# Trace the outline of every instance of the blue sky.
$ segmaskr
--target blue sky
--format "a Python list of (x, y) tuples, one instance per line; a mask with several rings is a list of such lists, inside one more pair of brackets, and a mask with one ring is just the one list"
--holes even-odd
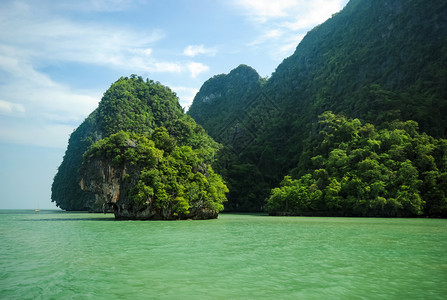
[(262, 77), (270, 76), (281, 61), (292, 54), (298, 44), (307, 32), (343, 8), (348, 0), (112, 0), (1, 0), (0, 8), (0, 208), (55, 208), (50, 201), (51, 183), (65, 151), (70, 133), (95, 109), (103, 94), (118, 77), (136, 74), (165, 84), (176, 92), (182, 106), (187, 108), (204, 81), (217, 74), (227, 73), (240, 64), (251, 65)]

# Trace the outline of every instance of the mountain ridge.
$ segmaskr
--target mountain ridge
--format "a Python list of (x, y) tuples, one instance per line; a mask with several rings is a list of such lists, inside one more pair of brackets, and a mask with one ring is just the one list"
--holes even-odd
[[(399, 1), (378, 0), (373, 2), (362, 0), (351, 0), (344, 9), (310, 31), (299, 44), (294, 53), (280, 64), (270, 78), (262, 83), (251, 95), (245, 95), (243, 86), (237, 86), (241, 93), (222, 98), (206, 106), (198, 102), (199, 91), (188, 113), (195, 119), (199, 110), (203, 117), (196, 119), (217, 141), (222, 131), (232, 132), (234, 138), (220, 139), (224, 147), (217, 169), (229, 182), (230, 194), (227, 209), (238, 211), (262, 211), (271, 188), (278, 185), (283, 176), (291, 172), (297, 176), (301, 174), (297, 168), (307, 140), (314, 130), (320, 114), (328, 110), (380, 126), (385, 126), (394, 120), (416, 120), (422, 132), (442, 138), (447, 136), (447, 20), (447, 4), (440, 0), (427, 3), (421, 0)], [(279, 108), (275, 116), (263, 119), (263, 124), (245, 116), (256, 115), (256, 109), (237, 106), (216, 110), (219, 114), (217, 119), (229, 122), (213, 122), (212, 118), (202, 119), (205, 115), (224, 103), (229, 106), (239, 102), (246, 102), (260, 93)], [(225, 83), (220, 82), (213, 92), (223, 95)], [(245, 141), (246, 145), (239, 150), (235, 141)], [(220, 75), (222, 81), (226, 75)], [(236, 122), (230, 122), (236, 117)]]

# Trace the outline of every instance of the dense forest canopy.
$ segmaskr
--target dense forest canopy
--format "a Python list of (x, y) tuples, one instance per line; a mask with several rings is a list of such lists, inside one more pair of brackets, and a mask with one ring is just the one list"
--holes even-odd
[(246, 65), (240, 65), (227, 75), (222, 74), (214, 76), (205, 82), (196, 96), (194, 101), (188, 110), (188, 114), (193, 115), (195, 120), (207, 129), (212, 136), (220, 136), (222, 127), (233, 119), (238, 117), (240, 112), (243, 111), (258, 94), (262, 85), (266, 80), (260, 77), (258, 73), (252, 68)]
[[(286, 175), (292, 176), (288, 180), (304, 180), (301, 176), (312, 172), (307, 166), (305, 152), (309, 152), (308, 137), (318, 129), (318, 116), (327, 111), (373, 126), (380, 136), (383, 130), (393, 131), (391, 124), (418, 124), (419, 136), (414, 141), (417, 145), (419, 138), (426, 139), (440, 152), (442, 139), (447, 137), (447, 37), (447, 2), (439, 0), (428, 2), (421, 0), (396, 1), (380, 0), (351, 0), (342, 11), (309, 32), (297, 47), (295, 53), (283, 61), (268, 80), (260, 79), (249, 66), (240, 66), (228, 74), (218, 75), (206, 82), (196, 96), (188, 113), (224, 146), (214, 167), (226, 180), (230, 190), (227, 210), (242, 211), (261, 211), (265, 209), (265, 198), (271, 199), (271, 189), (279, 185)], [(435, 165), (439, 174), (433, 177), (439, 191), (428, 193), (426, 170), (420, 169), (415, 161), (417, 150), (412, 149), (413, 153), (400, 163), (405, 164), (407, 158), (416, 170), (420, 185), (405, 185), (419, 188), (406, 192), (418, 195), (420, 200), (415, 207), (407, 207), (404, 212), (391, 205), (392, 199), (398, 199), (398, 188), (394, 186), (395, 193), (385, 196), (379, 193), (379, 197), (387, 199), (390, 215), (440, 215), (444, 205), (436, 203), (437, 208), (429, 208), (433, 194), (443, 194), (443, 165), (438, 160)], [(346, 210), (346, 214), (366, 215), (385, 214), (379, 210), (362, 210)], [(381, 165), (397, 173), (397, 166), (389, 167), (381, 158), (369, 157)], [(344, 176), (330, 175), (340, 183)], [(247, 82), (247, 88), (242, 87), (238, 82)], [(364, 144), (359, 144), (360, 149), (366, 149)]]
[(274, 188), (268, 200), (267, 209), (271, 214), (361, 216), (379, 216), (394, 217), (427, 215), (447, 217), (447, 140), (434, 138), (418, 131), (418, 124), (413, 121), (394, 121), (385, 125), (380, 129), (369, 123), (362, 124), (359, 119), (349, 119), (326, 111), (320, 118), (315, 134), (308, 139), (300, 161), (300, 166), (294, 171), (302, 175), (298, 180), (286, 175), (279, 188)]
[[(98, 203), (96, 196), (91, 192), (81, 189), (80, 185), (81, 177), (78, 171), (82, 164), (84, 154), (88, 149), (90, 154), (94, 151), (107, 146), (109, 142), (115, 141), (124, 135), (130, 134), (142, 142), (138, 149), (149, 143), (143, 138), (153, 138), (157, 149), (164, 151), (163, 153), (174, 153), (174, 157), (162, 159), (160, 167), (165, 164), (172, 169), (169, 163), (177, 155), (189, 155), (197, 160), (206, 167), (207, 172), (201, 172), (211, 181), (217, 178), (209, 167), (221, 146), (217, 143), (189, 116), (185, 114), (179, 104), (177, 96), (167, 87), (148, 79), (146, 81), (135, 75), (128, 77), (123, 77), (116, 81), (105, 93), (97, 108), (72, 134), (63, 160), (54, 179), (52, 187), (52, 200), (61, 208), (67, 210), (85, 210), (102, 211), (104, 203)], [(126, 153), (136, 155), (130, 147)], [(121, 133), (113, 139), (107, 139), (117, 133)], [(112, 161), (119, 161), (118, 157), (112, 157)], [(121, 159), (130, 159), (125, 156)]]

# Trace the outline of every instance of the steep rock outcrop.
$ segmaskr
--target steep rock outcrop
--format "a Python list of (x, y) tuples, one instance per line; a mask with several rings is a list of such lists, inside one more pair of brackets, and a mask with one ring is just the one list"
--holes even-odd
[[(196, 152), (187, 146), (178, 147), (167, 144), (169, 137), (164, 129), (157, 129), (153, 136), (155, 142), (145, 136), (120, 132), (97, 142), (84, 154), (84, 161), (80, 172), (81, 178), (80, 185), (82, 190), (95, 194), (97, 207), (101, 204), (104, 210), (113, 210), (116, 219), (157, 220), (200, 219), (208, 219), (217, 218), (219, 211), (223, 209), (222, 203), (226, 200), (225, 194), (228, 190), (219, 176), (199, 158)], [(164, 145), (164, 149), (159, 149), (155, 146)]]
[[(193, 119), (184, 113), (176, 95), (169, 88), (149, 79), (145, 80), (132, 74), (130, 78), (122, 77), (114, 83), (105, 93), (98, 106), (71, 135), (65, 155), (52, 184), (52, 200), (60, 208), (66, 210), (83, 210), (101, 212), (105, 208), (104, 203), (109, 203), (108, 193), (95, 194), (80, 186), (81, 178), (78, 172), (82, 164), (84, 153), (96, 142), (120, 131), (149, 135), (153, 133), (157, 128), (164, 127), (178, 146), (189, 146), (194, 150), (199, 151), (202, 159), (208, 164), (212, 162), (220, 145), (210, 138), (203, 129), (195, 123)], [(104, 171), (105, 179), (108, 173)], [(120, 186), (115, 181), (115, 185)]]
[[(95, 194), (96, 206), (102, 206), (104, 212), (113, 212), (116, 219), (123, 220), (166, 220), (189, 219), (195, 220), (214, 219), (218, 217), (218, 212), (202, 205), (198, 205), (189, 209), (189, 212), (181, 215), (174, 214), (173, 210), (168, 208), (160, 209), (156, 208), (148, 201), (142, 204), (136, 203), (129, 196), (132, 186), (138, 181), (136, 176), (134, 175), (132, 179), (126, 179), (127, 169), (125, 166), (113, 167), (109, 161), (95, 160), (88, 168), (84, 169), (80, 185), (82, 190)], [(135, 175), (139, 172), (134, 171)]]
[(97, 207), (102, 207), (104, 211), (107, 211), (109, 207), (113, 208), (112, 204), (116, 204), (120, 197), (120, 192), (126, 173), (126, 167), (114, 168), (109, 161), (96, 160), (91, 163), (88, 169), (84, 169), (80, 183), (81, 190), (92, 192), (95, 196), (95, 203)]

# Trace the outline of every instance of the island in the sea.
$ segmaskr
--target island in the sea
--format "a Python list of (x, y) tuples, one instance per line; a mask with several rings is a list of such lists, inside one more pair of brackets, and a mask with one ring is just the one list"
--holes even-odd
[(121, 78), (113, 84), (104, 95), (98, 107), (76, 130), (71, 136), (66, 154), (53, 183), (53, 196), (61, 208), (68, 210), (87, 209), (93, 211), (115, 212), (116, 219), (164, 220), (216, 218), (223, 207), (228, 190), (221, 177), (213, 171), (211, 164), (220, 145), (207, 135), (202, 127), (198, 126), (191, 117), (184, 113), (175, 94), (168, 88), (158, 83), (135, 76)]

